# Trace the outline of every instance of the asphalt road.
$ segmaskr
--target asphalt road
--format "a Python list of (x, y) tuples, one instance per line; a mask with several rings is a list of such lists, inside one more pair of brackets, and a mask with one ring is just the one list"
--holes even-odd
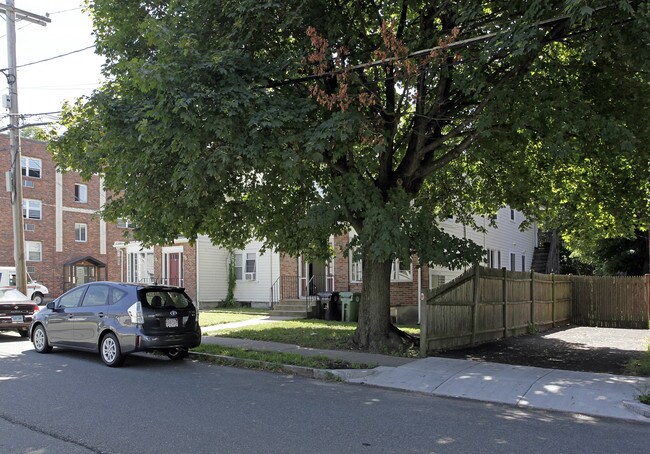
[(189, 360), (173, 362), (164, 357), (142, 354), (128, 356), (124, 368), (112, 369), (104, 366), (97, 355), (55, 349), (51, 355), (36, 354), (29, 343), (10, 333), (0, 333), (0, 453), (75, 453), (383, 453), (510, 452), (515, 453), (646, 452), (650, 432), (647, 425), (536, 411), (463, 400), (438, 398), (333, 382), (326, 382), (264, 372), (218, 366)]

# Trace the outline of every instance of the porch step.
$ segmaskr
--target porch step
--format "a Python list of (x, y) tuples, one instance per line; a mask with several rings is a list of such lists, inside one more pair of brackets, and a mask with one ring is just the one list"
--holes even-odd
[(315, 302), (309, 304), (304, 300), (284, 300), (274, 305), (272, 312), (273, 315), (288, 316), (299, 318), (307, 318), (312, 312)]

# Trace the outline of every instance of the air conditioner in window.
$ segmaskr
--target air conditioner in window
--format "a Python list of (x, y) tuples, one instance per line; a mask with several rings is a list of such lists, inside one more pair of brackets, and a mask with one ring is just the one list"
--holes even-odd
[(255, 280), (255, 273), (245, 273), (245, 280)]

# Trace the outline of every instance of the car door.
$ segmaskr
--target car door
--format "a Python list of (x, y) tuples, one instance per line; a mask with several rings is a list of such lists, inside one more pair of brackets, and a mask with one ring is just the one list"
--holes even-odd
[(47, 334), (50, 342), (55, 344), (66, 345), (74, 345), (74, 320), (76, 316), (76, 311), (86, 290), (86, 286), (81, 286), (70, 290), (55, 301), (55, 306), (51, 313), (47, 315), (46, 328)]
[(108, 299), (110, 287), (104, 284), (90, 284), (78, 308), (75, 309), (75, 316), (74, 333), (75, 343), (77, 347), (91, 350), (97, 348), (100, 329), (104, 322), (104, 318), (107, 314), (108, 310)]

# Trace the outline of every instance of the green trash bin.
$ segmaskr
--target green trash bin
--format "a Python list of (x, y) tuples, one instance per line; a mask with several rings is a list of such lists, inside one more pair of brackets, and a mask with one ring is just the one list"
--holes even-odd
[(354, 322), (358, 322), (358, 315), (361, 293), (345, 292), (340, 292), (339, 297), (340, 295), (342, 321)]

